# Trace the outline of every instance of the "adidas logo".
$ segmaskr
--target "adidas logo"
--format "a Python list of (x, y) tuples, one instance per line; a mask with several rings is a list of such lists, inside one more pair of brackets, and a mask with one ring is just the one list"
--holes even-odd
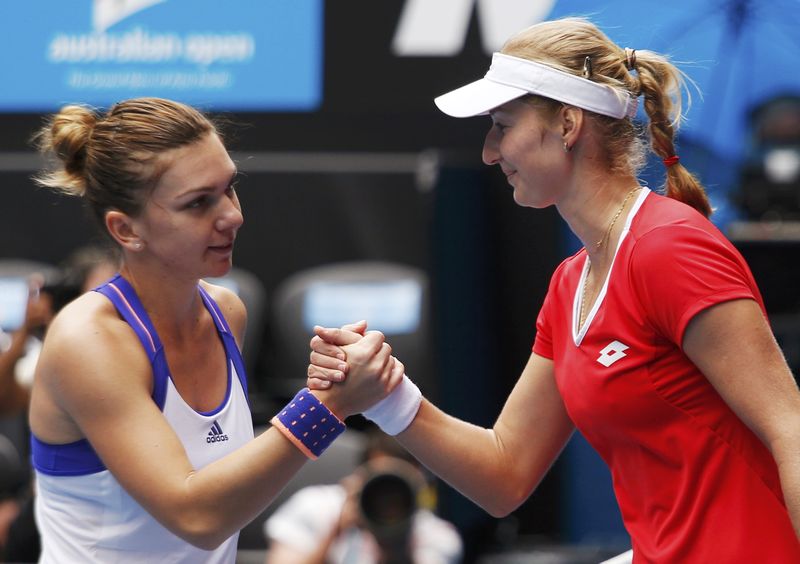
[(211, 429), (208, 434), (206, 440), (207, 443), (212, 443), (225, 441), (229, 440), (228, 434), (224, 434), (218, 422), (215, 420), (211, 427)]

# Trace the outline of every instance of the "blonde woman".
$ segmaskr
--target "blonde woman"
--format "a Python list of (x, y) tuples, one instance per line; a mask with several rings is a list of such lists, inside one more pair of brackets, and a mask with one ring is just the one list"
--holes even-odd
[[(496, 517), (510, 513), (532, 493), (577, 427), (609, 465), (624, 523), (633, 541), (633, 563), (800, 563), (800, 393), (770, 330), (755, 281), (740, 254), (707, 219), (711, 210), (702, 186), (681, 164), (674, 145), (674, 128), (680, 116), (681, 73), (662, 55), (618, 47), (586, 19), (566, 19), (538, 24), (509, 39), (484, 78), (437, 98), (439, 109), (458, 118), (488, 113), (492, 123), (483, 147), (483, 162), (501, 167), (519, 205), (535, 208), (555, 207), (585, 247), (558, 266), (536, 323), (537, 332), (530, 359), (492, 429), (485, 429), (454, 419), (420, 398), (408, 378), (388, 399), (405, 418), (384, 417), (390, 431), (423, 463)], [(312, 342), (311, 386), (336, 388), (327, 381), (336, 371), (331, 358), (341, 344), (356, 342), (360, 335), (348, 330), (320, 329)], [(648, 119), (647, 144), (666, 166), (665, 196), (640, 185), (636, 175), (646, 153), (633, 120), (640, 99)]]

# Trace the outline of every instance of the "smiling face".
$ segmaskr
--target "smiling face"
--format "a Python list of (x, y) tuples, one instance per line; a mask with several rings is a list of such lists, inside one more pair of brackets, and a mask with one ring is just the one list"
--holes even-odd
[(135, 229), (144, 245), (144, 253), (175, 275), (192, 279), (222, 276), (230, 270), (234, 242), (237, 232), (244, 220), (234, 186), (238, 170), (216, 133), (209, 133), (195, 143), (166, 152), (160, 158), (163, 171), (140, 217), (134, 219)]
[(513, 100), (490, 112), (493, 124), (486, 136), (482, 155), (485, 164), (498, 164), (514, 189), (514, 199), (519, 205), (537, 208), (542, 208), (556, 203), (558, 192), (568, 173), (563, 145), (564, 141), (560, 128), (556, 124), (556, 118), (549, 115), (546, 109), (537, 107), (524, 100)]

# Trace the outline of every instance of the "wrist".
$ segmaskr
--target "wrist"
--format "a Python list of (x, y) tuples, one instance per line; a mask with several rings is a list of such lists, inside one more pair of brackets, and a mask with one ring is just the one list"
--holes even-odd
[(394, 436), (405, 430), (411, 423), (416, 416), (422, 401), (422, 395), (419, 389), (405, 374), (400, 384), (386, 397), (372, 407), (364, 411), (363, 415), (372, 421), (387, 434)]
[(314, 459), (318, 458), (345, 429), (345, 424), (317, 397), (304, 388), (277, 414), (271, 420), (272, 425), (309, 458)]
[(328, 409), (335, 417), (341, 421), (344, 421), (349, 415), (337, 399), (337, 394), (333, 393), (329, 390), (307, 390), (312, 395)]

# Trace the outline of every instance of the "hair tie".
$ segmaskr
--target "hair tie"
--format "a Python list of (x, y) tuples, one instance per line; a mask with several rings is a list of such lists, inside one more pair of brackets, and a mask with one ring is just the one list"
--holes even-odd
[(624, 49), (625, 53), (625, 64), (626, 68), (630, 71), (634, 71), (636, 64), (636, 50), (627, 47)]
[(673, 155), (673, 156), (663, 159), (663, 163), (665, 167), (669, 168), (678, 163), (680, 159), (677, 155)]

